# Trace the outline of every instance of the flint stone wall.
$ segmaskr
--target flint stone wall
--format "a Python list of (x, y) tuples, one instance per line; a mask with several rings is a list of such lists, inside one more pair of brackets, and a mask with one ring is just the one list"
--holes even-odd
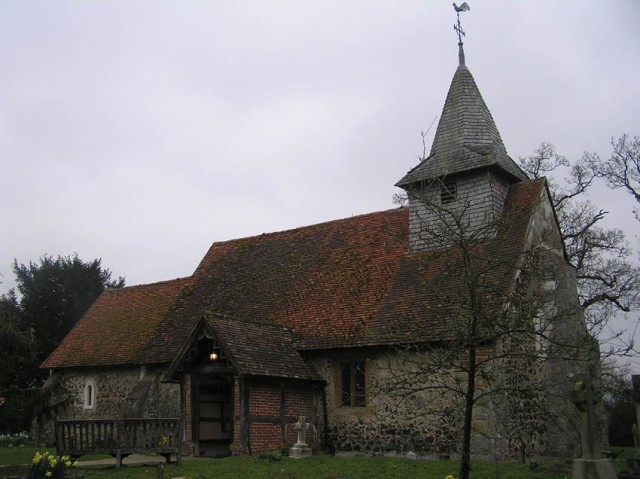
[(529, 418), (528, 426), (537, 421), (541, 441), (537, 448), (545, 455), (571, 456), (575, 454), (579, 443), (579, 418), (577, 409), (571, 400), (575, 377), (584, 372), (587, 365), (584, 359), (592, 354), (599, 356), (597, 343), (593, 343), (587, 331), (584, 315), (578, 295), (575, 268), (566, 261), (563, 244), (559, 231), (555, 226), (555, 214), (547, 195), (543, 193), (530, 226), (527, 243), (532, 246), (541, 245), (538, 265), (534, 270), (537, 274), (531, 287), (536, 289), (545, 302), (540, 312), (540, 323), (536, 326), (544, 331), (544, 339), (541, 345), (544, 359), (543, 364), (524, 364), (513, 369), (509, 364), (506, 368), (514, 374), (521, 370), (537, 371), (544, 385), (544, 402), (531, 403), (522, 409), (523, 414)]
[[(387, 353), (381, 352), (369, 354), (367, 362), (367, 393), (368, 403), (366, 408), (340, 407), (338, 388), (339, 376), (335, 373), (339, 368), (340, 359), (327, 357), (315, 359), (315, 366), (327, 380), (326, 390), (327, 406), (327, 440), (329, 448), (336, 452), (373, 454), (377, 455), (415, 453), (421, 455), (431, 455), (455, 453), (461, 437), (460, 431), (461, 407), (457, 404), (458, 398), (454, 395), (443, 394), (441, 390), (429, 392), (407, 400), (400, 406), (397, 399), (379, 391), (378, 387), (389, 379), (390, 372)], [(489, 414), (482, 405), (476, 409), (475, 419), (478, 427), (485, 427)], [(428, 403), (433, 414), (415, 414), (425, 410)], [(394, 366), (398, 366), (399, 360), (396, 356)]]
[[(132, 367), (107, 370), (75, 371), (60, 373), (70, 396), (69, 405), (61, 416), (79, 419), (104, 418), (139, 418), (180, 417), (180, 385), (161, 382), (162, 370), (142, 367)], [(94, 403), (92, 408), (85, 407), (85, 385), (91, 381), (95, 390)]]
[[(420, 456), (434, 457), (445, 454), (457, 454), (462, 440), (462, 396), (439, 389), (429, 390), (401, 402), (383, 389), (391, 374), (389, 364), (396, 368), (405, 360), (392, 354), (390, 359), (386, 352), (368, 353), (367, 408), (340, 407), (336, 371), (339, 367), (340, 359), (330, 357), (316, 358), (314, 364), (327, 380), (326, 390), (327, 406), (327, 442), (329, 449), (338, 453), (385, 455), (403, 455), (411, 451)], [(524, 454), (571, 455), (576, 441), (575, 428), (563, 429), (576, 413), (565, 400), (562, 408), (553, 418), (545, 413), (549, 407), (559, 407), (560, 399), (550, 400), (542, 388), (539, 392), (531, 391), (521, 397), (509, 399), (509, 395), (488, 396), (486, 400), (478, 402), (474, 408), (472, 426), (472, 449), (474, 456), (498, 459), (519, 459)], [(544, 363), (535, 364), (536, 371), (531, 370), (532, 364), (512, 362), (508, 365), (496, 365), (496, 381), (510, 381), (531, 375), (531, 384), (547, 379), (549, 372)], [(466, 376), (453, 368), (441, 379), (464, 389)], [(480, 381), (477, 385), (478, 393), (488, 386)], [(555, 371), (559, 364), (553, 364)]]

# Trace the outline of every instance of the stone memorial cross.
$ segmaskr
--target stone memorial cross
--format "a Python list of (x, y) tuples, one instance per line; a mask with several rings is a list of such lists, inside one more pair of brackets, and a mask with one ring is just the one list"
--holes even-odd
[(580, 414), (582, 458), (588, 459), (601, 458), (601, 439), (597, 422), (595, 406), (599, 401), (599, 392), (591, 379), (586, 375), (574, 384), (573, 401), (578, 409)]
[(308, 428), (313, 427), (312, 423), (305, 423), (306, 417), (304, 416), (299, 416), (299, 419), (295, 426), (297, 430), (297, 440), (296, 445), (306, 445), (306, 432)]
[(311, 457), (311, 449), (306, 443), (306, 433), (308, 428), (313, 428), (313, 424), (306, 422), (306, 416), (299, 416), (298, 421), (295, 425), (297, 432), (297, 440), (293, 447), (290, 450), (290, 456), (296, 458)]
[(572, 399), (579, 412), (580, 418), (580, 429), (582, 453), (582, 458), (573, 459), (572, 479), (618, 479), (613, 463), (610, 459), (602, 458), (601, 452), (602, 442), (596, 409), (596, 405), (600, 402), (600, 392), (597, 381), (589, 374), (584, 374), (579, 380), (575, 382)]

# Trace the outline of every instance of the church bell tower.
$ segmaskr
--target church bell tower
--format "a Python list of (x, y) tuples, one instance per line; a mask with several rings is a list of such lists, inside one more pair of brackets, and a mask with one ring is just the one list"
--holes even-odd
[(397, 182), (396, 186), (403, 188), (408, 193), (410, 213), (410, 252), (426, 251), (451, 246), (451, 228), (457, 228), (460, 234), (475, 236), (478, 240), (488, 237), (494, 229), (491, 225), (496, 223), (501, 214), (506, 196), (511, 184), (526, 179), (526, 175), (508, 155), (495, 123), (465, 62), (462, 38), (464, 34), (460, 26), (458, 11), (458, 23), (455, 27), (459, 41), (459, 63), (450, 86), (429, 155)]

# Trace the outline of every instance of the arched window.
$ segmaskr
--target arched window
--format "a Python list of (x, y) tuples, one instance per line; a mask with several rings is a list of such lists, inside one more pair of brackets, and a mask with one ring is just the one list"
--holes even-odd
[(93, 409), (95, 402), (95, 386), (94, 381), (91, 379), (86, 381), (84, 389), (84, 409)]

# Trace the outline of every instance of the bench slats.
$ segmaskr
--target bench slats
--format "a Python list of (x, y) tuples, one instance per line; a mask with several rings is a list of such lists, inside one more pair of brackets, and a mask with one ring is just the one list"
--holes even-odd
[(180, 442), (181, 422), (179, 418), (130, 418), (126, 419), (57, 420), (55, 425), (57, 454), (78, 457), (88, 454), (108, 454), (117, 458), (117, 468), (121, 467), (122, 458), (134, 453), (148, 454), (153, 453), (164, 455), (169, 462), (171, 454), (176, 454), (178, 463), (181, 462)]

